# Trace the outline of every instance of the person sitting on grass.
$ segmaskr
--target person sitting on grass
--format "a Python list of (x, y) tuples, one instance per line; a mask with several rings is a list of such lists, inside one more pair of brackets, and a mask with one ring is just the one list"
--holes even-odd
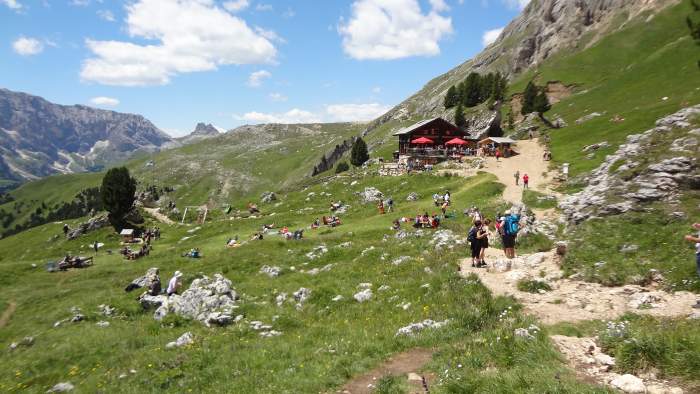
[(257, 205), (251, 202), (249, 202), (248, 205), (248, 209), (251, 215), (252, 214), (260, 213), (259, 209), (258, 209)]
[(226, 247), (231, 248), (235, 248), (240, 246), (240, 244), (238, 241), (239, 238), (238, 235), (233, 236), (235, 237), (229, 239), (226, 244)]
[(159, 270), (156, 269), (153, 275), (149, 278), (149, 282), (150, 282), (147, 289), (146, 294), (152, 296), (159, 296), (162, 291), (161, 278), (160, 280), (159, 274)]
[(437, 229), (439, 227), (440, 223), (440, 217), (435, 214), (434, 213), (430, 219), (430, 224), (433, 229)]
[(257, 232), (252, 236), (251, 240), (263, 240), (263, 234), (261, 232)]
[(331, 211), (334, 212), (340, 208), (342, 207), (342, 202), (338, 201), (338, 202), (331, 201), (330, 208)]
[(433, 200), (436, 207), (439, 207), (440, 205), (440, 197), (438, 193), (434, 193), (433, 196)]
[(380, 214), (385, 214), (385, 210), (384, 203), (381, 199), (378, 201), (377, 208)]
[(303, 231), (305, 231), (301, 229), (294, 231), (293, 238), (295, 240), (301, 240), (303, 237)]
[(392, 224), (391, 230), (397, 231), (401, 229), (401, 227), (399, 219), (395, 219)]
[[(317, 217), (311, 225), (311, 229), (316, 229), (320, 227), (320, 221)], [(324, 218), (325, 220), (325, 217)]]

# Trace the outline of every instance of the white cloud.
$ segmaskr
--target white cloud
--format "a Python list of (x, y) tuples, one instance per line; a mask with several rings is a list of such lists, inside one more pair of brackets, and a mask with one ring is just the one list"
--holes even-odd
[(144, 45), (131, 42), (86, 40), (86, 44), (95, 56), (84, 61), (81, 73), (82, 79), (108, 85), (137, 86), (167, 84), (176, 74), (216, 70), (219, 66), (249, 64), (272, 63), (276, 56), (276, 48), (268, 39), (256, 33), (241, 19), (219, 8), (213, 0), (141, 0), (127, 5), (126, 32), (132, 37), (140, 40), (152, 40), (158, 43)]
[(362, 60), (369, 59), (389, 60), (415, 56), (432, 56), (440, 53), (439, 41), (453, 31), (451, 18), (443, 16), (439, 12), (447, 6), (441, 0), (431, 0), (432, 9), (426, 14), (422, 12), (418, 0), (355, 0), (352, 6), (352, 16), (347, 23), (341, 20), (338, 30), (343, 39), (344, 52), (353, 58)]
[(383, 105), (376, 103), (371, 103), (367, 104), (340, 104), (328, 105), (326, 108), (326, 113), (329, 120), (335, 122), (344, 122), (367, 121), (373, 120), (387, 112), (392, 107)]
[(86, 7), (86, 6), (90, 5), (91, 0), (72, 0), (70, 3), (71, 5), (76, 6)]
[(442, 12), (447, 11), (451, 8), (446, 4), (445, 0), (429, 0), (430, 3), (433, 10), (437, 12)]
[(530, 0), (503, 0), (505, 3), (509, 8), (522, 10), (523, 9), (529, 4)]
[(20, 55), (25, 56), (29, 56), (38, 54), (42, 52), (45, 46), (38, 40), (34, 38), (24, 37), (20, 37), (12, 43), (13, 50)]
[(259, 35), (265, 38), (270, 41), (275, 42), (282, 43), (286, 43), (286, 40), (280, 36), (274, 31), (265, 29), (258, 26), (255, 26), (255, 32)]
[(113, 22), (115, 21), (115, 17), (113, 13), (109, 10), (97, 10), (97, 15), (102, 19), (106, 21)]
[(0, 0), (0, 4), (1, 3), (5, 5), (9, 8), (17, 11), (21, 9), (22, 7), (22, 5), (16, 0)]
[(259, 3), (256, 7), (256, 11), (265, 12), (269, 11), (273, 11), (274, 7), (270, 4)]
[(248, 79), (248, 86), (253, 87), (260, 87), (265, 79), (267, 79), (272, 77), (272, 75), (269, 71), (265, 70), (261, 70), (251, 73)]
[(287, 101), (288, 98), (284, 95), (280, 93), (275, 92), (269, 94), (269, 98), (273, 101), (278, 102), (282, 102)]
[(486, 47), (495, 42), (498, 38), (502, 32), (504, 28), (503, 27), (499, 28), (490, 30), (484, 32), (482, 36), (482, 44), (485, 48)]
[(228, 11), (234, 13), (239, 12), (245, 9), (250, 5), (249, 0), (231, 0), (233, 1), (228, 1), (223, 3), (223, 7)]
[(339, 122), (365, 122), (375, 119), (388, 111), (392, 107), (374, 103), (366, 104), (338, 104), (326, 105), (324, 110), (318, 113), (295, 108), (283, 113), (266, 113), (254, 111), (245, 114), (241, 116), (233, 115), (236, 119), (254, 124), (275, 123), (289, 124), (306, 123)]
[(120, 101), (117, 99), (109, 97), (99, 96), (101, 97), (95, 97), (91, 99), (90, 98), (90, 103), (94, 105), (109, 107), (113, 107), (119, 105)]
[(378, 86), (372, 89), (372, 93), (376, 94), (380, 94), (382, 90), (382, 88)]
[(273, 123), (291, 124), (302, 123), (319, 123), (322, 121), (320, 117), (311, 112), (295, 108), (284, 113), (272, 113), (250, 112), (247, 113), (242, 116), (236, 116), (237, 119), (246, 121), (254, 124)]

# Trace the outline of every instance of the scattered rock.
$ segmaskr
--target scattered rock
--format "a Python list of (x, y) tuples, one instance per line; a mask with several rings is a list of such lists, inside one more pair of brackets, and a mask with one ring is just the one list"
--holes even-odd
[(261, 198), (261, 202), (264, 203), (271, 203), (277, 200), (277, 197), (275, 193), (273, 192), (268, 192), (270, 191), (262, 193)]
[(629, 374), (625, 374), (618, 377), (614, 379), (610, 382), (610, 385), (626, 393), (637, 394), (642, 394), (646, 393), (646, 387), (643, 381), (637, 377), (633, 375)]
[(466, 244), (467, 242), (466, 238), (460, 237), (455, 234), (452, 230), (437, 230), (434, 234), (430, 244), (434, 246), (435, 250), (452, 249), (457, 246), (461, 246)]
[(111, 326), (109, 325), (111, 324), (107, 321), (99, 321), (95, 324), (99, 327), (104, 328)]
[(412, 192), (410, 193), (409, 193), (406, 199), (407, 201), (412, 202), (418, 201), (420, 199), (420, 195), (418, 193)]
[(585, 146), (582, 150), (582, 152), (587, 153), (599, 150), (600, 149), (609, 147), (610, 145), (607, 141), (603, 141), (603, 142)]
[(409, 256), (401, 256), (393, 260), (391, 264), (397, 266), (407, 262), (411, 260), (411, 257)]
[(305, 256), (311, 260), (319, 259), (322, 255), (327, 253), (328, 251), (327, 247), (324, 245), (320, 245), (316, 247), (313, 250), (305, 255)]
[(83, 235), (96, 230), (100, 229), (109, 225), (109, 222), (107, 214), (104, 214), (90, 219), (86, 222), (79, 224), (75, 229), (71, 229), (66, 235), (69, 240), (73, 240)]
[(260, 273), (265, 274), (271, 278), (275, 278), (279, 276), (281, 272), (281, 268), (277, 266), (271, 266), (266, 265), (262, 266), (259, 272)]
[(416, 323), (412, 323), (406, 326), (401, 328), (396, 332), (395, 336), (413, 336), (418, 333), (426, 329), (438, 329), (445, 326), (449, 323), (449, 319), (445, 320), (441, 322), (437, 322), (429, 319), (424, 320), (424, 321)]
[(74, 385), (69, 382), (62, 382), (55, 385), (50, 389), (46, 392), (49, 393), (68, 392), (74, 390)]
[(105, 304), (99, 304), (98, 307), (99, 313), (106, 317), (110, 317), (113, 316), (116, 311), (116, 308), (110, 306)]
[(193, 334), (192, 336), (191, 332), (187, 332), (182, 335), (175, 341), (173, 342), (169, 342), (165, 347), (166, 349), (170, 349), (182, 347), (192, 344), (194, 341)]
[(344, 299), (345, 298), (341, 295), (336, 295), (336, 296), (332, 298), (333, 303), (334, 302), (338, 302)]
[(30, 336), (25, 336), (21, 341), (17, 342), (12, 342), (9, 346), (9, 350), (14, 350), (21, 346), (25, 347), (29, 347), (33, 345), (34, 343), (34, 337)]
[(215, 274), (213, 279), (206, 276), (194, 280), (188, 289), (180, 295), (175, 294), (169, 297), (164, 295), (154, 296), (141, 296), (141, 302), (145, 307), (158, 306), (153, 316), (157, 321), (172, 313), (186, 318), (198, 320), (207, 326), (216, 325), (223, 326), (231, 323), (233, 319), (232, 314), (233, 310), (237, 308), (236, 302), (239, 298), (232, 286), (232, 282), (219, 274)]
[(620, 248), (620, 252), (623, 253), (632, 253), (638, 251), (639, 247), (638, 245), (634, 244), (625, 244)]
[(311, 294), (311, 290), (303, 287), (302, 287), (295, 292), (293, 294), (294, 299), (299, 303), (303, 303), (309, 298)]
[(373, 187), (366, 187), (364, 191), (358, 193), (363, 203), (367, 204), (368, 203), (377, 202), (384, 199), (383, 193), (377, 189)]
[(357, 293), (353, 296), (355, 300), (361, 303), (367, 301), (369, 301), (372, 297), (373, 293), (372, 293), (371, 289), (367, 288), (366, 289), (361, 291)]
[(577, 125), (578, 124), (581, 124), (588, 121), (596, 118), (602, 116), (602, 114), (597, 112), (593, 112), (580, 118), (575, 121)]

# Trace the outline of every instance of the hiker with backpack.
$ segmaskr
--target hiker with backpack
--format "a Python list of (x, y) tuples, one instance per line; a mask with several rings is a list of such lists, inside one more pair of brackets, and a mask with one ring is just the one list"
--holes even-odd
[(522, 178), (523, 182), (523, 185), (524, 189), (529, 189), (529, 178), (528, 174), (524, 174)]
[(515, 181), (515, 185), (518, 186), (519, 186), (520, 174), (519, 170), (517, 170), (514, 175)]
[(485, 261), (485, 256), (486, 250), (489, 246), (489, 227), (491, 222), (490, 219), (485, 219), (481, 227), (477, 233), (476, 237), (480, 244), (480, 252), (479, 257), (480, 263), (480, 267), (484, 267), (488, 265)]
[(507, 258), (511, 259), (515, 257), (515, 244), (517, 235), (519, 228), (520, 216), (508, 210), (503, 218), (499, 227), (505, 254)]
[(473, 225), (468, 234), (468, 240), (470, 243), (472, 263), (472, 267), (478, 268), (483, 266), (480, 256), (481, 256), (482, 242), (480, 238), (479, 238), (482, 225), (482, 221), (478, 220), (473, 223)]

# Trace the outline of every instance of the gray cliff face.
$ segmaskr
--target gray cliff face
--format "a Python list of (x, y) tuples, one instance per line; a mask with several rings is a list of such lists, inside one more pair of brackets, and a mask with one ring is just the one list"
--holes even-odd
[(625, 27), (626, 23), (650, 12), (655, 12), (670, 5), (676, 4), (681, 0), (532, 0), (519, 16), (506, 26), (497, 41), (487, 47), (472, 59), (441, 75), (430, 81), (418, 92), (375, 121), (371, 127), (376, 127), (393, 119), (404, 120), (416, 115), (423, 117), (439, 116), (452, 120), (455, 110), (445, 110), (443, 104), (445, 93), (449, 87), (463, 81), (470, 72), (486, 73), (499, 71), (510, 78), (540, 64), (544, 60), (561, 51), (575, 49), (584, 49), (594, 44), (604, 36), (614, 31)]
[(142, 116), (96, 109), (81, 105), (67, 106), (54, 104), (37, 96), (0, 89), (0, 178), (22, 180), (32, 179), (57, 173), (68, 173), (85, 171), (125, 159), (137, 151), (154, 152), (173, 140)]

